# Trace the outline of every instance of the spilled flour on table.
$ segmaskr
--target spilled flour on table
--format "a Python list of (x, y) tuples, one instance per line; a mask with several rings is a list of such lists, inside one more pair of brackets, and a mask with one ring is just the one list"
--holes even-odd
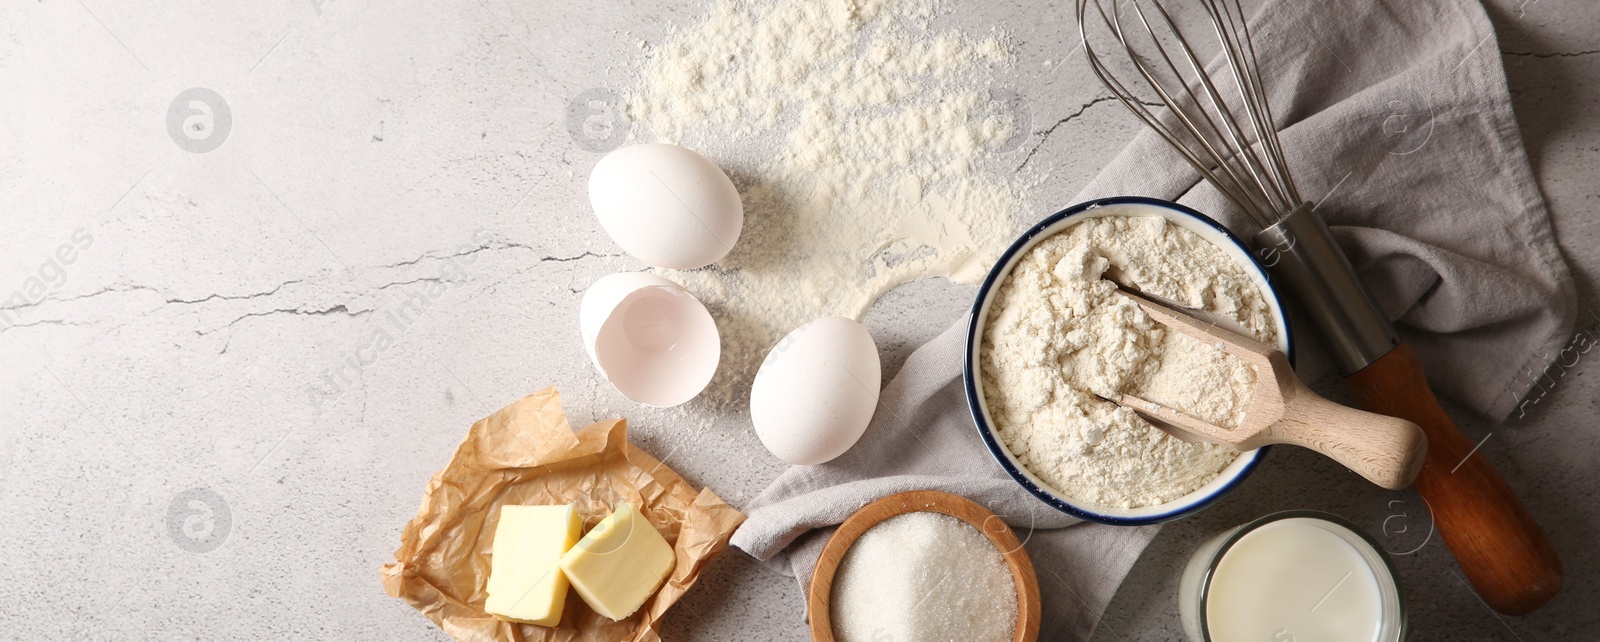
[[(1015, 220), (1028, 211), (1022, 196), (1023, 178), (986, 171), (981, 162), (1019, 133), (1002, 100), (992, 100), (989, 88), (997, 67), (1012, 58), (999, 32), (978, 36), (932, 28), (936, 12), (928, 3), (904, 0), (797, 2), (737, 2), (722, 0), (698, 23), (674, 28), (664, 43), (646, 50), (641, 82), (626, 99), (626, 110), (640, 141), (678, 142), (718, 162), (736, 182), (745, 207), (745, 227), (739, 243), (726, 258), (703, 270), (662, 272), (685, 286), (712, 309), (724, 338), (723, 364), (705, 397), (713, 404), (740, 403), (763, 356), (784, 334), (816, 318), (834, 314), (858, 319), (879, 296), (896, 285), (931, 276), (947, 276), (958, 283), (977, 284), (1016, 231)], [(757, 160), (734, 161), (742, 153)]]
[(984, 330), (981, 360), (983, 396), (997, 436), (1024, 467), (1065, 495), (1091, 505), (1127, 508), (1155, 505), (1176, 499), (1204, 485), (1238, 456), (1226, 446), (1181, 441), (1150, 425), (1133, 411), (1104, 400), (1129, 393), (1220, 426), (1239, 426), (1251, 397), (1254, 369), (1242, 360), (1186, 335), (1164, 329), (1102, 276), (1114, 268), (1144, 292), (1237, 321), (1248, 336), (1275, 345), (1277, 328), (1265, 297), (1243, 268), (1215, 245), (1159, 216), (1109, 216), (1085, 221), (1045, 239), (1023, 254), (995, 295)]

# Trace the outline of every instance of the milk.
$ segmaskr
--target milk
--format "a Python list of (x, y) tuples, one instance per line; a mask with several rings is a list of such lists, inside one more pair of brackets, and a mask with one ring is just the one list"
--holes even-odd
[[(1381, 554), (1358, 534), (1334, 522), (1312, 515), (1267, 520), (1225, 533), (1200, 548), (1185, 575), (1180, 599), (1186, 627), (1195, 640), (1278, 642), (1376, 642), (1397, 639), (1401, 624), (1397, 585)], [(1209, 582), (1205, 584), (1204, 569), (1211, 566)], [(1195, 636), (1203, 627), (1208, 637)], [(1301, 510), (1295, 514), (1315, 515)]]

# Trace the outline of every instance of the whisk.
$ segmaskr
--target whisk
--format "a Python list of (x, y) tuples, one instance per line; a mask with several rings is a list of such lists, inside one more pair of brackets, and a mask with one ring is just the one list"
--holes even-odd
[[(1298, 191), (1277, 132), (1247, 21), (1239, 0), (1190, 0), (1206, 14), (1199, 30), (1216, 43), (1220, 56), (1213, 64), (1200, 60), (1193, 29), (1185, 33), (1162, 0), (1109, 0), (1077, 0), (1077, 15), (1086, 56), (1096, 76), (1119, 101), (1174, 149), (1258, 228), (1253, 238), (1259, 258), (1277, 283), (1283, 285), (1313, 325), (1358, 403), (1372, 411), (1412, 421), (1423, 428), (1429, 442), (1426, 462), (1414, 485), (1430, 509), (1435, 527), (1484, 601), (1499, 612), (1522, 616), (1545, 604), (1560, 590), (1562, 571), (1556, 551), (1524, 505), (1474, 445), (1465, 438), (1434, 397), (1415, 353), (1400, 339), (1320, 217)], [(1125, 54), (1134, 71), (1121, 80), (1091, 41), (1090, 24), (1096, 16), (1115, 43), (1106, 50)]]

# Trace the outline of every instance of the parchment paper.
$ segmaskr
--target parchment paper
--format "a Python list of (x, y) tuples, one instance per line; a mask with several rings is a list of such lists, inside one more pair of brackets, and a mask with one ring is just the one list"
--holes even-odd
[[(410, 603), (455, 639), (463, 641), (535, 641), (544, 642), (657, 641), (661, 616), (695, 583), (708, 562), (725, 548), (730, 535), (745, 517), (707, 488), (697, 493), (679, 474), (628, 442), (623, 419), (598, 422), (574, 432), (561, 409), (559, 393), (552, 386), (524, 398), (475, 423), (449, 463), (430, 480), (417, 515), (405, 527), (395, 563), (385, 565), (380, 573), (385, 591)], [(560, 626), (551, 628), (502, 621), (483, 612), (495, 530), (501, 505), (575, 504), (588, 530), (605, 517), (617, 502), (633, 502), (676, 550), (676, 566), (664, 586), (632, 616), (618, 623), (595, 613), (573, 592), (569, 592)]]

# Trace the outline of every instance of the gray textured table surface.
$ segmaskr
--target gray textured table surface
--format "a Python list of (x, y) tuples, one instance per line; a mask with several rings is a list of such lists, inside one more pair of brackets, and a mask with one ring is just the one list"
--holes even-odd
[[(702, 423), (671, 412), (645, 413), (599, 382), (581, 352), (576, 321), (577, 292), (599, 275), (634, 267), (601, 233), (586, 205), (585, 175), (599, 156), (578, 147), (565, 126), (567, 103), (587, 89), (630, 86), (639, 53), (632, 39), (653, 39), (702, 8), (639, 2), (615, 6), (475, 0), (437, 3), (337, 0), (259, 3), (47, 1), (0, 6), (0, 295), (26, 289), (35, 274), (48, 281), (45, 302), (8, 309), (0, 354), (0, 638), (29, 639), (445, 639), (412, 608), (383, 594), (377, 578), (425, 484), (475, 419), (541, 386), (560, 385), (574, 421), (627, 415), (641, 444), (740, 505), (781, 470), (737, 416)], [(1178, 568), (1201, 537), (1271, 510), (1300, 506), (1337, 511), (1390, 538), (1411, 600), (1414, 639), (1593, 639), (1600, 621), (1600, 501), (1597, 352), (1553, 377), (1528, 415), (1497, 426), (1458, 412), (1456, 417), (1541, 518), (1565, 558), (1567, 588), (1553, 604), (1529, 618), (1498, 617), (1476, 600), (1438, 539), (1423, 540), (1427, 521), (1414, 494), (1381, 492), (1305, 453), (1279, 452), (1226, 502), (1163, 530), (1118, 592), (1096, 640), (1179, 639), (1174, 592)], [(1491, 6), (1521, 128), (1579, 288), (1582, 329), (1600, 327), (1600, 180), (1600, 10), (1585, 2), (1497, 0)], [(1030, 106), (1033, 135), (1003, 163), (1032, 162), (1054, 173), (1034, 201), (1061, 206), (1133, 132), (1133, 122), (1092, 83), (1080, 57), (1053, 71), (1042, 66), (1074, 48), (1067, 9), (1006, 2), (953, 8), (956, 22), (1006, 27), (1019, 47), (1014, 81)], [(730, 552), (666, 621), (667, 640), (805, 640), (802, 598), (792, 582)], [(964, 311), (972, 291), (935, 279), (895, 289), (865, 316), (892, 374), (910, 351)], [(229, 104), (232, 124), (220, 149), (199, 155), (173, 144), (167, 107), (189, 87), (208, 87)], [(376, 320), (422, 296), (425, 310), (378, 351), (371, 344)], [(78, 247), (58, 268), (48, 267), (60, 244)]]

